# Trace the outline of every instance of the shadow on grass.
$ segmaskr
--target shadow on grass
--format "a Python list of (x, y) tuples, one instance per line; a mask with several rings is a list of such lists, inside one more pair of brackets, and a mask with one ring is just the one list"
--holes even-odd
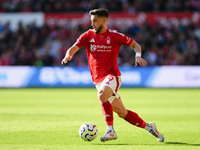
[(194, 144), (181, 142), (165, 142), (165, 144), (178, 145), (182, 145), (195, 146), (200, 146), (200, 144)]
[[(122, 145), (124, 146), (133, 145), (158, 145), (156, 144), (144, 144), (130, 143), (113, 143), (104, 142), (100, 143), (93, 143), (93, 145), (103, 145), (107, 146), (112, 145), (110, 146), (116, 145), (120, 145), (118, 146)], [(162, 145), (162, 144), (161, 143), (161, 145)]]
[(125, 145), (123, 146), (128, 145), (136, 145), (134, 144), (121, 143), (101, 143), (97, 144), (99, 143), (95, 144), (97, 143), (93, 144), (94, 145), (112, 145), (110, 146), (117, 145)]
[[(124, 143), (97, 143), (99, 144), (96, 143), (92, 145), (157, 145), (155, 144), (138, 144)], [(181, 146), (181, 145), (196, 146), (200, 146), (200, 144), (195, 144), (180, 142), (164, 142), (163, 144), (173, 145), (177, 145)], [(159, 145), (162, 146), (162, 144)]]

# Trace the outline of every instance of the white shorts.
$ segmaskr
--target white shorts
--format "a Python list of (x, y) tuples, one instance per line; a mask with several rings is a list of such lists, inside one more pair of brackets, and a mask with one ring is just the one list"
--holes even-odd
[(118, 76), (108, 75), (103, 81), (98, 83), (95, 85), (97, 90), (98, 90), (98, 93), (102, 88), (103, 86), (107, 86), (111, 88), (113, 92), (113, 95), (108, 99), (111, 104), (115, 98), (119, 98), (120, 96), (117, 92), (119, 88), (120, 87), (122, 82), (121, 80), (121, 76)]

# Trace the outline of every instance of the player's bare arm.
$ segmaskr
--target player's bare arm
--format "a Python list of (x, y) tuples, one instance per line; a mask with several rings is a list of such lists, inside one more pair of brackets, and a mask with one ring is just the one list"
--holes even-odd
[(80, 48), (75, 45), (72, 46), (72, 47), (68, 49), (65, 56), (61, 62), (61, 64), (69, 63), (67, 62), (70, 61), (73, 57), (73, 56), (79, 49)]
[(135, 59), (135, 67), (139, 64), (141, 66), (146, 66), (147, 64), (146, 59), (145, 61), (142, 57), (141, 59), (142, 54), (141, 47), (136, 41), (133, 41), (131, 45), (129, 46), (133, 48), (136, 54)]

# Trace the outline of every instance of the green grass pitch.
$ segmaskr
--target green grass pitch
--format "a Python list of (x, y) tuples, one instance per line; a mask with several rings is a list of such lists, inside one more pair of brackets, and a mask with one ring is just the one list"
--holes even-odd
[[(200, 89), (153, 89), (121, 88), (119, 92), (126, 107), (136, 112), (147, 122), (155, 122), (160, 132), (162, 132), (165, 138), (165, 142), (163, 143), (158, 142), (154, 137), (144, 130), (133, 126), (126, 122), (115, 114), (114, 115), (114, 123), (116, 132), (118, 136), (117, 140), (103, 143), (99, 141), (100, 137), (104, 135), (106, 128), (99, 101), (97, 99), (97, 93), (96, 89), (90, 88), (81, 89), (77, 88), (72, 89), (66, 88), (42, 89), (0, 89), (0, 150), (83, 150), (96, 150), (94, 149), (106, 150), (168, 150), (172, 149), (177, 150), (193, 150), (200, 149)], [(91, 122), (97, 125), (99, 132), (97, 138), (91, 142), (86, 142), (81, 139), (78, 134), (79, 128), (84, 122)]]

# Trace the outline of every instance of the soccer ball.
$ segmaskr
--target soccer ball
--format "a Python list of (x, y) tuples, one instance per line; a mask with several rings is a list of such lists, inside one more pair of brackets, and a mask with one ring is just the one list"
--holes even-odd
[(94, 140), (97, 136), (98, 132), (98, 130), (96, 126), (97, 125), (95, 125), (91, 123), (87, 122), (82, 125), (81, 126), (79, 130), (79, 134), (81, 138), (85, 141), (90, 141)]

